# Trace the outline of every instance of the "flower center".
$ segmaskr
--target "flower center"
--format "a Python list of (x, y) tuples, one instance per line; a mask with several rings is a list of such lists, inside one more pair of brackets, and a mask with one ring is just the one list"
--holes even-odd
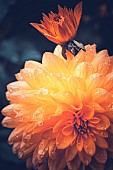
[(81, 120), (83, 119), (81, 118), (80, 118), (78, 123), (77, 121), (75, 125), (74, 123), (74, 126), (79, 132), (83, 134), (86, 133), (87, 133), (88, 129), (88, 121)]

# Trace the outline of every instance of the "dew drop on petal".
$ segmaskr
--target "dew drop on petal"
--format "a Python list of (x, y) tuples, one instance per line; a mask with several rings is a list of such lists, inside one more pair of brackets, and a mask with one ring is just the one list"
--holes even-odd
[(43, 121), (38, 121), (38, 126), (42, 126), (43, 125)]
[(48, 116), (47, 119), (50, 120), (50, 116)]
[(24, 99), (26, 97), (23, 95), (21, 95), (21, 99)]
[(90, 163), (88, 162), (90, 161), (86, 160), (84, 161), (85, 165), (88, 165)]
[(12, 93), (14, 91), (11, 89), (9, 89), (9, 92)]
[(31, 137), (32, 135), (28, 133), (27, 133), (24, 138), (27, 140), (31, 139)]

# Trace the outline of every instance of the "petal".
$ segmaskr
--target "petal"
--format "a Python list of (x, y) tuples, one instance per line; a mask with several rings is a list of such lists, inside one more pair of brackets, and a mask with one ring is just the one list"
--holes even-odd
[(77, 55), (75, 55), (77, 56), (72, 59), (74, 60), (71, 60), (68, 66), (68, 74), (73, 76), (73, 75), (75, 71), (75, 69), (79, 63), (84, 61), (85, 54), (83, 50), (79, 51)]
[(96, 117), (94, 117), (90, 119), (90, 123), (95, 123), (93, 124), (98, 123), (100, 122), (100, 119)]
[(100, 148), (107, 149), (108, 147), (108, 145), (105, 139), (104, 138), (100, 136), (95, 134), (96, 140), (96, 145), (100, 147)]
[(77, 24), (77, 28), (78, 27), (82, 13), (82, 2), (81, 2), (77, 4), (74, 10), (74, 16), (76, 20)]
[(91, 107), (87, 105), (83, 106), (83, 114), (82, 118), (85, 120), (90, 120), (94, 115), (94, 109)]
[(80, 152), (78, 152), (79, 157), (83, 164), (87, 165), (91, 162), (91, 158), (93, 158), (83, 150)]
[(73, 145), (68, 147), (68, 149), (67, 147), (65, 153), (66, 161), (67, 162), (68, 162), (74, 159), (77, 154), (77, 151), (75, 143)]
[(11, 83), (7, 85), (7, 88), (10, 93), (21, 90), (25, 89), (26, 90), (30, 90), (30, 87), (26, 82), (22, 81), (18, 81)]
[(22, 124), (18, 123), (20, 124), (13, 130), (8, 139), (8, 143), (12, 143), (11, 144), (18, 141), (19, 139), (19, 142), (22, 137), (23, 133), (26, 129), (28, 125), (29, 124), (24, 124), (20, 123)]
[(65, 64), (66, 63), (68, 62), (65, 62), (65, 60), (63, 56), (62, 55), (62, 46), (61, 45), (57, 45), (54, 50), (54, 54), (59, 57), (63, 60), (64, 60)]
[(51, 70), (52, 73), (62, 73), (66, 72), (67, 68), (65, 64), (64, 60), (57, 56), (52, 53), (48, 52), (44, 53), (42, 61), (43, 67), (44, 65), (47, 69)]
[(64, 121), (69, 120), (70, 120), (71, 125), (72, 124), (74, 120), (74, 118), (75, 112), (70, 110), (66, 110), (62, 112), (62, 117)]
[(21, 142), (17, 142), (13, 144), (12, 149), (13, 154), (17, 154), (19, 150)]
[(14, 128), (18, 126), (18, 125), (21, 123), (14, 120), (14, 119), (9, 117), (5, 117), (2, 121), (2, 126), (10, 128)]
[(62, 130), (63, 135), (67, 136), (71, 135), (74, 130), (74, 127), (72, 126), (65, 126)]
[(113, 112), (111, 111), (107, 112), (104, 112), (104, 114), (107, 118), (108, 116), (108, 118), (112, 123), (113, 121)]
[(84, 60), (87, 62), (91, 62), (95, 57), (96, 53), (96, 44), (92, 44), (94, 45), (86, 45), (85, 48), (86, 49), (85, 58)]
[(87, 140), (85, 137), (83, 141), (84, 141), (84, 149), (87, 154), (91, 156), (93, 156), (94, 155), (96, 151), (96, 147), (94, 142), (92, 138), (88, 137)]
[(39, 145), (37, 155), (38, 161), (39, 163), (43, 162), (44, 157), (48, 150), (50, 141), (49, 140), (45, 140), (43, 139)]
[(113, 152), (113, 134), (111, 133), (108, 134), (108, 138), (106, 138), (106, 140), (108, 144), (108, 150), (111, 152)]
[(104, 88), (108, 91), (110, 91), (113, 87), (113, 72), (112, 72), (108, 74), (107, 74), (105, 78), (106, 78), (106, 80), (104, 84)]
[(62, 119), (61, 120), (57, 122), (55, 126), (53, 128), (53, 133), (58, 133), (63, 129), (61, 128), (65, 127), (66, 122)]
[[(108, 53), (107, 50), (103, 50), (96, 54), (94, 60), (92, 61), (92, 64), (94, 66), (96, 72), (102, 72), (102, 69), (103, 69), (102, 66), (104, 66), (105, 68), (107, 68), (105, 67), (105, 63), (104, 62), (105, 62), (105, 59), (108, 57)], [(103, 63), (104, 63), (104, 64)]]
[(38, 67), (42, 65), (41, 63), (35, 61), (29, 60), (30, 61), (26, 61), (25, 64), (25, 68), (29, 68), (33, 69)]
[(59, 133), (56, 139), (56, 144), (58, 149), (64, 149), (68, 147), (68, 146), (72, 144), (72, 143), (76, 137), (77, 136), (72, 135), (68, 136), (64, 136), (61, 132), (60, 135)]
[(95, 124), (95, 128), (99, 130), (105, 130), (110, 126), (110, 122), (108, 118), (105, 116), (101, 114), (96, 114), (96, 117), (100, 119), (99, 123), (97, 123)]
[(26, 81), (27, 82), (29, 86), (36, 89), (37, 87), (38, 86), (34, 76), (34, 70), (30, 68), (25, 68), (20, 71), (20, 72), (25, 82)]
[(98, 162), (94, 159), (92, 159), (90, 166), (91, 169), (94, 170), (104, 170), (105, 169), (105, 165)]
[(33, 152), (36, 146), (36, 144), (34, 144), (24, 150), (23, 151), (19, 150), (18, 153), (19, 160), (20, 159), (27, 158), (32, 155)]
[(86, 62), (81, 62), (83, 63), (78, 64), (76, 68), (75, 67), (75, 72), (74, 73), (75, 77), (79, 77), (84, 79), (84, 80), (94, 72), (93, 67), (90, 63)]
[(32, 157), (28, 157), (26, 160), (26, 166), (28, 169), (32, 169), (33, 167), (32, 161)]
[(107, 101), (108, 100), (110, 96), (108, 92), (109, 91), (104, 90), (106, 89), (101, 88), (97, 88), (93, 91), (92, 100), (92, 101), (96, 102), (100, 104)]
[(72, 93), (66, 90), (65, 91), (61, 91), (57, 93), (52, 95), (52, 98), (58, 103), (63, 103), (73, 105), (75, 103), (75, 99)]
[(55, 140), (51, 140), (49, 146), (49, 156), (51, 159), (55, 159), (56, 155), (56, 141)]
[(108, 136), (108, 132), (105, 130), (100, 130), (93, 128), (91, 128), (92, 132), (102, 137), (107, 138)]
[(107, 154), (106, 150), (102, 149), (98, 147), (96, 149), (96, 154), (95, 152), (94, 158), (100, 163), (105, 164), (107, 160)]
[(83, 148), (83, 140), (82, 135), (79, 134), (76, 141), (76, 147), (79, 152), (81, 152)]
[(82, 78), (78, 77), (71, 77), (69, 80), (69, 87), (73, 94), (76, 95), (76, 93), (77, 89), (82, 90), (84, 91), (85, 89), (85, 83)]
[(43, 138), (49, 140), (53, 138), (55, 138), (55, 137), (52, 131), (54, 129), (51, 127), (47, 129), (41, 134), (42, 139)]
[(71, 161), (67, 162), (68, 169), (71, 170), (78, 170), (81, 164), (81, 161), (78, 155), (76, 155), (76, 157)]
[(103, 87), (104, 82), (105, 84), (105, 79), (104, 75), (103, 75), (99, 73), (94, 73), (92, 74), (87, 78), (86, 83), (87, 86), (86, 87), (87, 91), (92, 94), (92, 92), (95, 88), (99, 88)]
[(61, 170), (65, 169), (66, 165), (66, 161), (64, 155), (64, 151), (60, 150), (58, 150), (56, 156), (56, 158), (54, 160), (50, 158), (48, 160), (48, 165), (50, 170)]
[(16, 114), (13, 109), (15, 105), (16, 104), (12, 104), (10, 105), (9, 105), (2, 109), (2, 114), (5, 116), (12, 117), (16, 116)]
[(98, 103), (94, 102), (90, 102), (87, 104), (93, 108), (95, 112), (104, 112), (105, 111), (103, 107), (101, 107)]

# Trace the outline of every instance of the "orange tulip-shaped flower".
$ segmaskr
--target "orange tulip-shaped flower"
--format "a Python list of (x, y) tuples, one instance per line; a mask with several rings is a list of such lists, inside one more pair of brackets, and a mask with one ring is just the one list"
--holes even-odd
[(19, 158), (26, 158), (27, 167), (31, 168), (47, 170), (47, 166), (51, 170), (62, 170), (66, 167), (70, 170), (81, 170), (87, 166), (94, 170), (100, 169), (104, 169), (108, 170), (109, 168), (113, 169), (112, 164), (109, 166), (110, 161), (113, 157), (113, 58), (109, 56), (107, 50), (104, 50), (97, 53), (95, 45), (86, 45), (86, 52), (81, 50), (75, 57), (67, 53), (67, 61), (62, 57), (61, 50), (62, 52), (61, 46), (57, 46), (54, 53), (46, 53), (43, 55), (42, 64), (34, 61), (27, 61), (24, 68), (16, 76), (18, 81), (11, 83), (7, 86), (8, 90), (6, 94), (7, 98), (10, 102), (10, 105), (5, 107), (2, 111), (3, 115), (6, 116), (2, 122), (3, 126), (14, 129), (8, 140), (10, 144), (13, 144), (13, 152), (18, 154)]
[(72, 40), (75, 37), (79, 24), (82, 12), (82, 2), (78, 3), (74, 10), (74, 12), (71, 8), (69, 11), (66, 7), (64, 9), (59, 6), (58, 5), (58, 10), (59, 10), (58, 14), (51, 12), (50, 11), (49, 16), (45, 16), (47, 15), (43, 14), (43, 21), (41, 21), (41, 24), (33, 23), (30, 24), (32, 25), (38, 30), (48, 39), (53, 42), (57, 44), (63, 44), (67, 42)]

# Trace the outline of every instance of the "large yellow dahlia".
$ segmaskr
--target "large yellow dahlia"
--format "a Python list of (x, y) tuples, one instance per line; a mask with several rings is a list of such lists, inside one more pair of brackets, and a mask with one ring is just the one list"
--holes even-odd
[(81, 50), (75, 57), (67, 52), (67, 60), (62, 57), (61, 46), (57, 46), (54, 53), (47, 52), (43, 55), (42, 64), (34, 61), (27, 61), (24, 68), (16, 75), (17, 81), (13, 82), (8, 85), (8, 90), (6, 94), (7, 98), (10, 102), (10, 105), (5, 107), (2, 111), (3, 115), (6, 116), (2, 122), (3, 126), (14, 129), (8, 139), (9, 144), (13, 144), (13, 152), (18, 154), (19, 158), (26, 158), (26, 163), (28, 168), (47, 170), (47, 165), (50, 170), (63, 170), (66, 166), (70, 170), (79, 170), (86, 169), (87, 166), (94, 170), (103, 170), (106, 166), (106, 162), (110, 164), (110, 167), (107, 166), (107, 170), (112, 170), (109, 168), (113, 168), (110, 163), (113, 156), (113, 58), (109, 56), (107, 50), (104, 50), (96, 53), (96, 45), (86, 45), (86, 52)]

